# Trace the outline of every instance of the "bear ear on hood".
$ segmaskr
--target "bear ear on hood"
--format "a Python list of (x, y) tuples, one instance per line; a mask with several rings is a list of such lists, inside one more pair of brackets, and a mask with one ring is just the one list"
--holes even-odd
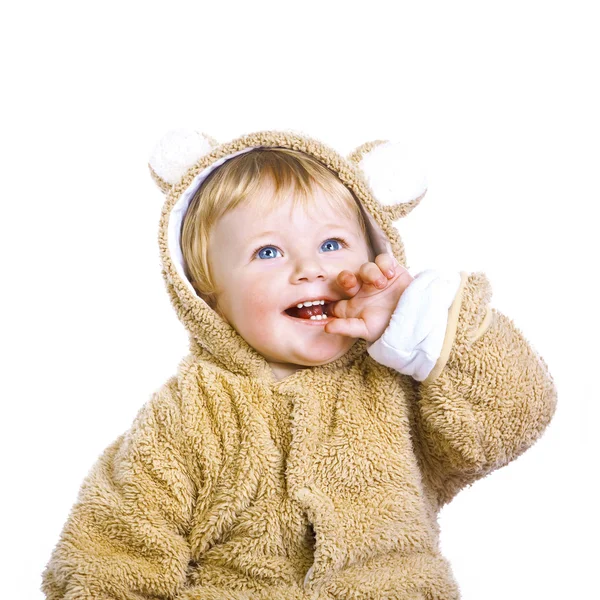
[(424, 167), (416, 161), (406, 146), (394, 141), (384, 140), (376, 140), (362, 144), (348, 155), (347, 159), (358, 167), (363, 175), (374, 196), (392, 222), (407, 215), (417, 206), (427, 191), (427, 180)]
[(173, 129), (164, 135), (154, 148), (151, 154), (148, 164), (152, 178), (165, 195), (172, 186), (180, 182), (186, 172), (203, 156), (211, 152), (213, 148), (219, 145), (215, 139), (205, 133), (188, 129)]

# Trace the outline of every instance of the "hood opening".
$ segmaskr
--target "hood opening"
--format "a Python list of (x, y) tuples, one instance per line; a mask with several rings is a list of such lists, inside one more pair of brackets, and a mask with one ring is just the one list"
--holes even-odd
[[(177, 273), (189, 290), (195, 297), (199, 297), (185, 273), (183, 254), (181, 248), (181, 235), (182, 225), (191, 200), (209, 174), (227, 161), (239, 155), (264, 146), (252, 146), (222, 157), (207, 167), (196, 176), (174, 204), (169, 215), (168, 232), (168, 250)], [(378, 255), (386, 252), (393, 255), (392, 246), (387, 236), (370, 213), (352, 191), (353, 197), (359, 206), (365, 222), (367, 232), (374, 254), (373, 258)], [(286, 308), (286, 313), (290, 314)]]

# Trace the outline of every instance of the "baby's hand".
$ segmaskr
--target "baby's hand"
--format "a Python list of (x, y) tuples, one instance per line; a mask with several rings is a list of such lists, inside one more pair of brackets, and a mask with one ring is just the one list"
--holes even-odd
[(400, 265), (390, 253), (384, 253), (377, 256), (374, 262), (363, 263), (357, 275), (348, 270), (341, 271), (336, 279), (338, 283), (352, 298), (345, 300), (339, 300), (332, 305), (328, 312), (336, 318), (325, 325), (324, 330), (328, 333), (339, 334), (357, 338), (362, 338), (370, 342), (377, 340), (384, 332), (403, 292), (414, 279), (406, 269)]

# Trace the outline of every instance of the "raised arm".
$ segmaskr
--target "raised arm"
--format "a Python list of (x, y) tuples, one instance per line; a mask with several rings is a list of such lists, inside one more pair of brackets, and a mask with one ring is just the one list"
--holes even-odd
[[(416, 278), (405, 291), (390, 324), (383, 336), (368, 348), (369, 354), (383, 364), (412, 377), (415, 444), (423, 465), (425, 478), (436, 494), (439, 508), (447, 503), (463, 488), (516, 458), (539, 439), (556, 411), (557, 391), (547, 366), (510, 319), (489, 305), (492, 294), (491, 286), (485, 274), (460, 272), (458, 279), (432, 270)], [(419, 326), (419, 335), (412, 334), (416, 320), (425, 313), (429, 321)], [(438, 290), (437, 294), (426, 294), (427, 289)]]
[(181, 417), (178, 400), (177, 380), (173, 377), (146, 403), (138, 413), (129, 431), (117, 438), (102, 454), (85, 479), (49, 561), (42, 575), (42, 590), (48, 600), (103, 600), (107, 599), (130, 600), (172, 598), (185, 587), (190, 550), (186, 535), (192, 512), (196, 486), (188, 470), (180, 444), (181, 436), (178, 432)]

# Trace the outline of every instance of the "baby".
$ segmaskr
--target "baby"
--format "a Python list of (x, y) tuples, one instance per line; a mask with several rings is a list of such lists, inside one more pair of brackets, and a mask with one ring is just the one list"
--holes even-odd
[(491, 286), (483, 273), (424, 271), (412, 278), (405, 264), (404, 249), (393, 222), (417, 206), (426, 189), (402, 165), (398, 145), (380, 140), (363, 144), (346, 158), (316, 140), (299, 133), (263, 131), (221, 145), (205, 134), (174, 132), (159, 143), (150, 163), (153, 178), (167, 195), (160, 226), (159, 242), (167, 291), (190, 337), (190, 351), (170, 378), (140, 410), (132, 426), (105, 450), (86, 478), (43, 575), (42, 588), (48, 599), (150, 598), (205, 599), (459, 599), (459, 587), (439, 547), (438, 511), (466, 486), (514, 460), (541, 436), (556, 410), (556, 390), (546, 364), (507, 317), (490, 306)]
[[(208, 182), (194, 197), (183, 226), (182, 247), (190, 279), (199, 295), (211, 300), (214, 308), (270, 365), (278, 380), (303, 367), (327, 364), (346, 353), (360, 337), (372, 343), (382, 335), (403, 291), (413, 278), (388, 252), (374, 257), (362, 214), (352, 195), (333, 174), (306, 155), (285, 149), (266, 149), (235, 158), (223, 169), (222, 178)], [(314, 177), (320, 184), (293, 178), (300, 169)], [(245, 188), (236, 191), (242, 180)], [(257, 172), (256, 182), (250, 179)]]

